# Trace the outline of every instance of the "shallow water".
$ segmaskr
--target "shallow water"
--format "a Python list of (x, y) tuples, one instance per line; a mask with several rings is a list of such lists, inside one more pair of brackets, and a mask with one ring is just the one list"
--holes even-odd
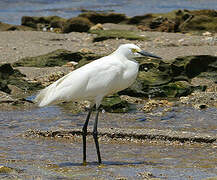
[(157, 0), (151, 0), (153, 1), (145, 0), (133, 0), (135, 1), (127, 0), (118, 0), (120, 1), (112, 0), (108, 1), (102, 0), (93, 0), (95, 1), (82, 0), (80, 1), (76, 0), (70, 1), (72, 0), (27, 0), (29, 1), (23, 0), (0, 0), (0, 21), (7, 23), (14, 24), (20, 24), (22, 16), (46, 16), (55, 15), (63, 17), (68, 18), (76, 16), (80, 13), (82, 9), (93, 10), (108, 11), (112, 10), (116, 12), (124, 13), (129, 16), (133, 16), (148, 13), (160, 13), (167, 12), (178, 9), (187, 9), (191, 10), (198, 9), (212, 9), (217, 6), (217, 0), (196, 0), (192, 1), (186, 0), (163, 0), (165, 1)]
[[(190, 179), (188, 178), (200, 179), (208, 177), (217, 176), (217, 163), (216, 146), (207, 144), (188, 145), (178, 145), (156, 144), (147, 142), (141, 143), (119, 142), (113, 141), (100, 143), (101, 152), (103, 160), (103, 165), (99, 166), (96, 163), (96, 153), (92, 138), (88, 138), (88, 143), (87, 158), (89, 162), (87, 166), (82, 166), (82, 142), (77, 140), (56, 139), (42, 138), (28, 138), (21, 136), (29, 129), (49, 130), (62, 129), (70, 129), (74, 127), (82, 127), (86, 113), (82, 113), (75, 115), (70, 114), (64, 107), (52, 106), (44, 108), (35, 108), (23, 111), (8, 111), (0, 112), (0, 165), (8, 166), (22, 171), (18, 173), (6, 174), (0, 174), (0, 179), (6, 177), (11, 178), (36, 179), (34, 178), (49, 179), (88, 179), (92, 178), (113, 179), (123, 177), (130, 179), (143, 179), (145, 172), (150, 172), (156, 177), (164, 179)], [(104, 113), (100, 115), (99, 127), (151, 128), (163, 129), (168, 128), (176, 130), (182, 130), (213, 133), (216, 134), (217, 130), (217, 108), (210, 108), (203, 110), (196, 110), (189, 107), (174, 107), (169, 112), (159, 115), (163, 110), (159, 109), (152, 114), (145, 114), (141, 112), (136, 112), (124, 114), (118, 114)], [(93, 117), (89, 123), (92, 126)]]

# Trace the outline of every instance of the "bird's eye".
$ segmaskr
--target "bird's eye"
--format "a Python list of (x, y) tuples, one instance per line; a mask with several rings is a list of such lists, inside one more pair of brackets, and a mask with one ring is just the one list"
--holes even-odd
[(131, 53), (137, 53), (138, 51), (138, 50), (133, 48), (131, 51), (133, 52)]

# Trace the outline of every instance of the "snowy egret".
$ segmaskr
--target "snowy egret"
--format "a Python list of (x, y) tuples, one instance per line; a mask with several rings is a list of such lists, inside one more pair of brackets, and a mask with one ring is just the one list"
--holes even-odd
[(96, 115), (94, 123), (93, 132), (93, 136), (97, 152), (98, 159), (98, 163), (101, 164), (101, 157), (99, 148), (97, 126), (98, 123), (99, 107), (103, 98), (108, 95), (118, 92), (124, 89), (129, 87), (135, 80), (137, 76), (138, 72), (139, 64), (132, 58), (138, 57), (142, 55), (161, 59), (161, 58), (153, 54), (146, 52), (142, 50), (137, 46), (133, 44), (123, 44), (125, 45), (120, 45), (118, 49), (111, 54), (94, 61), (79, 68), (66, 75), (44, 89), (39, 92), (34, 101), (37, 102), (39, 107), (45, 106), (63, 101), (69, 101), (86, 100), (90, 101), (90, 106), (88, 114), (82, 130), (83, 134), (83, 164), (86, 164), (86, 144), (87, 128), (90, 116), (93, 109), (94, 105), (96, 106)]

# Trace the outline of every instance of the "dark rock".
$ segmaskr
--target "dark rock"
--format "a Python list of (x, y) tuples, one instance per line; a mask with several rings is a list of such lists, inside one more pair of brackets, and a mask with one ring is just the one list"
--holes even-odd
[(24, 75), (17, 70), (12, 68), (13, 67), (9, 64), (2, 64), (4, 65), (0, 65), (0, 91), (7, 92), (5, 93), (10, 93), (11, 91), (11, 89), (7, 86), (10, 85), (14, 85), (23, 90), (27, 90), (31, 91), (39, 89), (43, 87), (39, 84), (37, 83), (32, 83), (28, 82), (24, 79), (25, 75)]
[(150, 62), (148, 62), (142, 58), (137, 60), (141, 62), (140, 63), (139, 73), (136, 82), (130, 87), (118, 93), (120, 94), (139, 97), (176, 97), (185, 96), (190, 94), (196, 90), (204, 91), (206, 88), (206, 86), (194, 86), (189, 83), (191, 79), (197, 76), (202, 76), (206, 78), (210, 78), (213, 80), (217, 79), (217, 57), (213, 56), (203, 55), (197, 56), (190, 56), (182, 57), (174, 59), (171, 63), (167, 63), (161, 60), (154, 59)]
[[(182, 31), (203, 31), (216, 32), (217, 30), (217, 11), (215, 10), (197, 10), (193, 11), (190, 11), (189, 14), (190, 14), (192, 18), (189, 18), (186, 20), (183, 22), (186, 22), (181, 28)], [(189, 19), (189, 21), (187, 21), (187, 20)], [(185, 14), (184, 16), (186, 16)], [(183, 18), (184, 20), (184, 17)]]
[(7, 31), (10, 27), (11, 29), (12, 25), (1, 22), (0, 23), (0, 31)]
[(25, 26), (27, 26), (37, 30), (42, 30), (43, 27), (47, 27), (62, 28), (64, 23), (65, 23), (66, 19), (56, 16), (39, 17), (25, 16), (23, 16), (21, 20), (21, 24)]
[(90, 28), (92, 25), (90, 21), (86, 18), (82, 17), (74, 17), (76, 18), (72, 18), (68, 20), (67, 20), (63, 28), (63, 32), (65, 33), (76, 32), (87, 32)]
[(32, 28), (27, 26), (19, 25), (14, 25), (10, 27), (6, 30), (9, 31), (31, 31), (35, 29)]
[[(47, 67), (60, 66), (64, 65), (68, 62), (72, 61), (79, 62), (83, 60), (84, 61), (82, 64), (83, 65), (92, 60), (98, 59), (101, 56), (93, 54), (93, 53), (72, 52), (67, 50), (61, 49), (59, 49), (52, 52), (48, 53), (47, 54), (34, 57), (27, 57), (19, 60), (12, 65), (15, 66), (37, 67)], [(82, 66), (81, 65), (81, 64), (78, 64), (76, 67)]]
[(136, 25), (148, 23), (153, 19), (153, 15), (151, 14), (144, 14), (146, 15), (136, 16), (135, 16), (131, 18), (126, 22), (129, 24), (136, 24)]
[(126, 30), (92, 30), (88, 32), (91, 32), (89, 33), (98, 34), (96, 35), (98, 36), (94, 37), (93, 42), (97, 42), (109, 39), (116, 39), (116, 38), (120, 39), (137, 40), (147, 40), (147, 38), (139, 35), (134, 32)]
[(113, 95), (115, 96), (110, 96), (103, 99), (102, 104), (102, 108), (108, 112), (112, 112), (121, 113), (129, 111), (129, 105), (127, 101), (123, 100), (122, 101), (120, 97), (116, 95), (117, 96)]
[(189, 56), (177, 58), (173, 61), (171, 66), (172, 68), (172, 74), (175, 75), (185, 75), (189, 78), (193, 78), (197, 76), (201, 73), (207, 71), (211, 72), (217, 70), (217, 58), (216, 56), (204, 55), (199, 55), (197, 56)]
[(89, 12), (85, 12), (87, 13), (83, 13), (79, 15), (79, 17), (83, 17), (88, 19), (93, 23), (95, 24), (100, 23), (119, 23), (124, 21), (128, 19), (127, 18), (125, 14), (115, 13), (105, 13)]
[(146, 14), (142, 16), (136, 16), (131, 18), (126, 22), (129, 24), (133, 24), (140, 25), (137, 27), (141, 30), (155, 31), (168, 32), (198, 32), (202, 31), (216, 32), (217, 30), (217, 11), (215, 10), (191, 10), (193, 11), (185, 10), (178, 10), (176, 11), (172, 11), (167, 13), (157, 14)]

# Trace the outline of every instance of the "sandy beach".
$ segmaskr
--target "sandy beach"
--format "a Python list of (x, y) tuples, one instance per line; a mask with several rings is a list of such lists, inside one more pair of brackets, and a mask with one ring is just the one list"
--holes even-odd
[[(93, 34), (74, 32), (67, 34), (58, 34), (50, 32), (22, 31), (8, 31), (6, 32), (0, 32), (0, 52), (1, 56), (0, 61), (1, 64), (6, 63), (11, 63), (15, 62), (20, 59), (26, 57), (31, 57), (45, 54), (53, 51), (59, 49), (65, 49), (74, 52), (85, 50), (99, 54), (108, 54), (114, 51), (120, 44), (129, 43), (133, 43), (139, 45), (143, 49), (159, 55), (165, 60), (170, 60), (180, 56), (197, 55), (217, 55), (217, 35), (213, 35), (212, 37), (191, 35), (187, 34), (172, 33), (156, 32), (140, 32), (140, 35), (148, 38), (148, 41), (143, 41), (119, 39), (111, 39), (99, 42), (91, 42), (94, 36)], [(29, 73), (26, 67), (24, 73), (28, 74), (27, 75), (32, 72), (31, 68)], [(111, 28), (115, 28), (117, 25), (113, 24)], [(105, 25), (105, 27), (111, 27), (110, 23), (109, 25)], [(126, 28), (130, 28), (128, 25)], [(45, 71), (41, 71), (42, 73)]]

